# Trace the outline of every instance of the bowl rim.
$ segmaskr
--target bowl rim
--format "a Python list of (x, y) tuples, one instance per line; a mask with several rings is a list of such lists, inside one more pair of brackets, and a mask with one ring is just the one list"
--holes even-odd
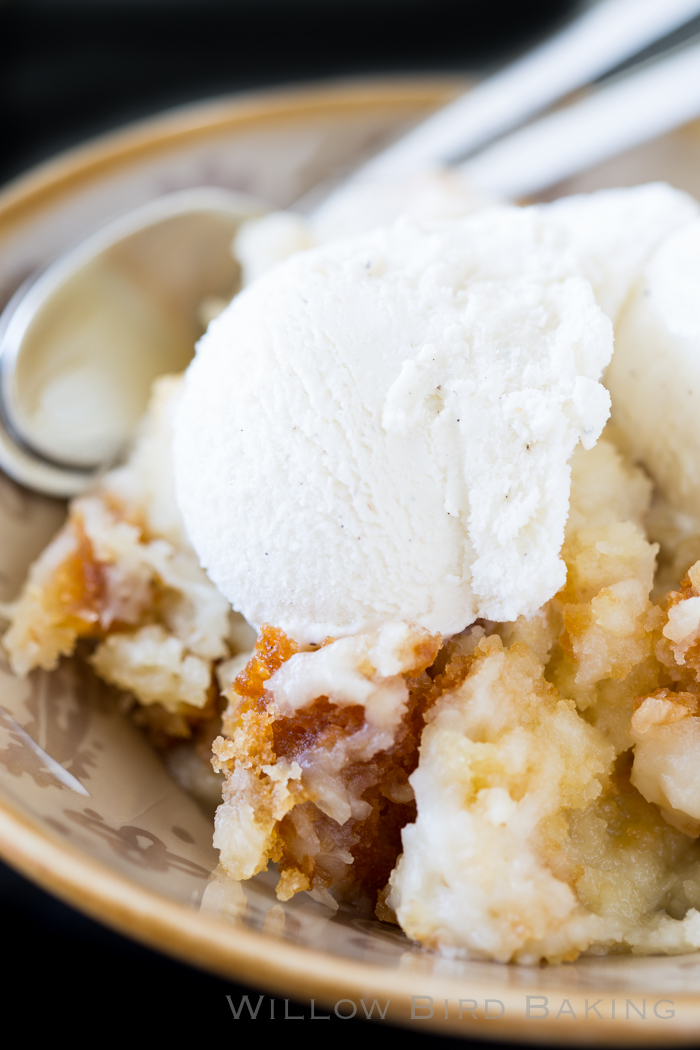
[[(220, 919), (148, 889), (64, 841), (5, 798), (0, 798), (0, 857), (49, 892), (116, 931), (195, 966), (298, 1001), (313, 999), (327, 1008), (342, 999), (391, 998), (387, 1022), (412, 1027), (411, 1008), (413, 995), (432, 996), (436, 1005), (446, 999), (456, 1002), (466, 992), (463, 979), (425, 973), (418, 977), (402, 970), (354, 960), (302, 946)], [(104, 134), (40, 164), (12, 180), (0, 193), (0, 235), (4, 235), (31, 213), (100, 176), (203, 137), (269, 123), (334, 114), (341, 116), (387, 108), (410, 112), (444, 104), (465, 88), (465, 76), (412, 75), (346, 79), (255, 91), (184, 105)], [(630, 1017), (623, 1026), (613, 1019), (591, 1016), (584, 1027), (569, 1015), (555, 1019), (526, 1017), (525, 995), (553, 995), (547, 983), (523, 987), (494, 985), (487, 977), (469, 980), (469, 996), (504, 1002), (504, 1015), (494, 1027), (482, 1016), (465, 1022), (439, 1015), (428, 1018), (423, 1030), (483, 1039), (580, 1044), (605, 1041), (619, 1045), (687, 1044), (696, 1041), (700, 1022), (700, 992), (674, 995), (676, 1015), (670, 1027), (662, 1019)], [(563, 983), (554, 994), (568, 997), (578, 1017), (584, 1002), (581, 987), (573, 979), (569, 988)], [(624, 1000), (630, 992), (608, 985), (605, 995)], [(595, 986), (582, 989), (593, 995)]]
[[(416, 977), (399, 969), (348, 959), (241, 926), (153, 891), (86, 854), (42, 827), (3, 798), (0, 802), (0, 853), (5, 861), (46, 890), (102, 924), (153, 949), (220, 976), (244, 981), (250, 987), (263, 989), (271, 996), (315, 1003), (328, 1010), (341, 1000), (391, 999), (387, 1022), (410, 1027), (414, 996), (420, 1011), (427, 996), (440, 1008), (447, 999), (451, 1009), (465, 993), (465, 982), (459, 978), (426, 973)], [(486, 977), (469, 980), (467, 991), (471, 999), (501, 1002), (504, 1012), (498, 1026), (489, 1026), (487, 1017), (470, 1018), (467, 1027), (453, 1016), (415, 1017), (428, 1022), (424, 1029), (475, 1039), (579, 1045), (606, 1042), (622, 1046), (684, 1045), (696, 1042), (700, 1018), (700, 996), (690, 993), (674, 994), (675, 1024), (669, 1027), (657, 1015), (643, 1020), (632, 1014), (622, 1029), (614, 1019), (590, 1017), (584, 1027), (568, 1015), (556, 1019), (528, 1017), (525, 996), (552, 998), (555, 993), (546, 983), (528, 985), (526, 989), (496, 986)], [(556, 990), (556, 997), (569, 1002), (577, 1018), (585, 1011), (586, 992), (595, 998), (601, 989), (583, 988), (573, 983)], [(605, 995), (622, 1003), (630, 996), (629, 990), (607, 986)]]
[(227, 131), (303, 117), (308, 119), (329, 114), (344, 115), (389, 107), (414, 113), (417, 108), (436, 108), (449, 102), (465, 89), (470, 81), (464, 74), (398, 76), (343, 78), (247, 91), (184, 104), (103, 133), (58, 153), (10, 179), (0, 191), (0, 225), (21, 219), (25, 212), (49, 203), (53, 197), (78, 188), (106, 171), (115, 171), (145, 157), (153, 156), (184, 143)]

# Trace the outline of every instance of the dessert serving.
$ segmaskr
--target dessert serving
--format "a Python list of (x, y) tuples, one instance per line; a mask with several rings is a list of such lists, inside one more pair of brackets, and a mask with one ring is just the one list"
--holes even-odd
[(696, 202), (662, 184), (601, 193), (528, 208), (478, 206), (473, 196), (436, 176), (431, 191), (404, 195), (406, 215), (353, 237), (360, 213), (351, 206), (315, 225), (277, 215), (247, 227), (237, 241), (250, 284), (211, 325), (186, 376), (159, 380), (142, 432), (127, 460), (71, 505), (67, 523), (32, 568), (3, 642), (18, 675), (78, 650), (99, 675), (133, 697), (134, 713), (160, 747), (191, 739), (193, 763), (210, 753), (221, 778), (185, 774), (200, 797), (223, 785), (213, 838), (228, 876), (243, 881), (276, 862), (280, 900), (304, 891), (333, 908), (341, 899), (372, 909), (426, 947), (502, 961), (562, 961), (587, 951), (681, 952), (700, 948), (700, 784), (694, 772), (694, 743), (700, 729), (700, 520), (695, 412), (700, 226)]

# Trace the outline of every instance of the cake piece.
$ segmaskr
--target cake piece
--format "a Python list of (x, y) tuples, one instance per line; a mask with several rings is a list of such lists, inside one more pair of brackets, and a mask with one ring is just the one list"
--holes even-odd
[(234, 879), (247, 879), (276, 860), (280, 876), (277, 893), (283, 901), (302, 889), (335, 908), (335, 897), (375, 903), (379, 891), (384, 889), (400, 848), (400, 828), (416, 814), (408, 778), (415, 767), (424, 713), (440, 690), (440, 674), (433, 678), (425, 671), (433, 666), (441, 641), (423, 629), (405, 624), (388, 624), (376, 631), (325, 643), (321, 648), (304, 652), (280, 630), (265, 625), (248, 666), (235, 680), (223, 721), (223, 736), (214, 742), (215, 765), (225, 771), (224, 801), (216, 816), (215, 846), (221, 851), (221, 864)]
[(83, 642), (85, 655), (102, 679), (133, 695), (141, 706), (140, 716), (157, 740), (190, 736), (193, 727), (217, 715), (219, 691), (214, 681), (214, 666), (248, 643), (248, 630), (203, 572), (185, 534), (173, 494), (171, 455), (172, 418), (183, 386), (181, 377), (165, 377), (156, 382), (153, 398), (134, 448), (124, 465), (107, 473), (87, 495), (71, 500), (66, 523), (31, 568), (24, 588), (11, 611), (11, 624), (2, 641), (14, 671), (23, 676), (36, 667), (51, 670)]

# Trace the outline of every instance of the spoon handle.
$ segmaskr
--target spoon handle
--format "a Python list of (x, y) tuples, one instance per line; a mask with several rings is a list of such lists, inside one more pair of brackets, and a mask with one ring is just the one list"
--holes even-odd
[(587, 84), (700, 14), (700, 0), (601, 0), (553, 36), (440, 111), (359, 169), (350, 180), (391, 181), (419, 168), (454, 162), (514, 127), (570, 92)]
[(700, 44), (694, 44), (600, 89), (587, 98), (555, 112), (497, 142), (458, 167), (471, 186), (500, 198), (517, 199), (534, 194), (613, 156), (671, 130), (700, 115)]

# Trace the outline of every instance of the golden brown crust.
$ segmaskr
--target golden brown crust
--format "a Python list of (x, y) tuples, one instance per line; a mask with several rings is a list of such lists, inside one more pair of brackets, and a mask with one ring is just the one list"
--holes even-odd
[[(329, 890), (347, 899), (371, 898), (373, 905), (379, 892), (384, 889), (401, 848), (401, 828), (415, 817), (415, 805), (408, 778), (416, 767), (425, 713), (444, 689), (465, 677), (472, 658), (452, 655), (449, 646), (439, 650), (439, 640), (422, 632), (413, 647), (411, 672), (403, 675), (408, 691), (407, 703), (389, 744), (368, 756), (352, 754), (353, 743), (372, 730), (361, 704), (336, 704), (324, 695), (290, 714), (282, 715), (265, 685), (276, 671), (298, 651), (298, 646), (278, 628), (264, 625), (250, 661), (234, 683), (235, 695), (223, 719), (223, 736), (214, 741), (215, 768), (223, 769), (230, 780), (237, 766), (253, 772), (256, 783), (253, 803), (259, 824), (271, 824), (266, 857), (277, 862), (280, 875), (278, 894), (283, 900), (302, 889)], [(313, 788), (313, 774), (331, 753), (345, 756), (341, 763), (343, 788), (349, 797), (359, 800), (363, 815), (351, 815), (341, 823), (324, 811)], [(294, 801), (280, 819), (273, 819), (277, 799), (272, 769), (296, 766), (304, 773), (287, 785)], [(440, 650), (441, 668), (434, 662)]]

